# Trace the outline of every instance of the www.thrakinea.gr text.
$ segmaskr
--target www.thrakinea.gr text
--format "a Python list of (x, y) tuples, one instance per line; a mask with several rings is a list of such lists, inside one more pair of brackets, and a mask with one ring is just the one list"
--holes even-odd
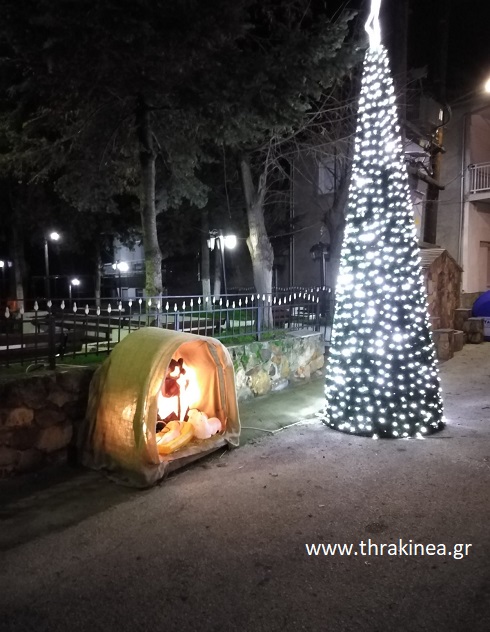
[(469, 555), (472, 544), (460, 543), (449, 545), (441, 543), (436, 544), (415, 542), (411, 539), (405, 540), (401, 539), (388, 543), (373, 542), (371, 539), (361, 540), (357, 543), (327, 543), (305, 544), (307, 555), (312, 557), (331, 556), (358, 556), (373, 557), (384, 556), (399, 557), (412, 556), (417, 557), (446, 556), (458, 560), (465, 558)]

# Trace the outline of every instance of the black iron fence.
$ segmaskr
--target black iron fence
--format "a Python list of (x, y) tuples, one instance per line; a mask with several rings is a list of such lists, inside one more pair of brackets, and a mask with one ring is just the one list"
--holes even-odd
[(0, 367), (8, 367), (13, 364), (28, 365), (48, 364), (51, 369), (64, 359), (84, 356), (109, 354), (112, 348), (127, 334), (142, 327), (153, 326), (214, 337), (228, 345), (280, 336), (289, 331), (300, 330), (322, 331), (327, 339), (333, 312), (333, 299), (329, 288), (294, 288), (277, 291), (271, 294), (243, 293), (229, 294), (220, 298), (196, 296), (167, 296), (141, 299), (109, 299), (74, 301), (69, 299), (48, 301), (40, 299), (6, 307), (0, 317)]

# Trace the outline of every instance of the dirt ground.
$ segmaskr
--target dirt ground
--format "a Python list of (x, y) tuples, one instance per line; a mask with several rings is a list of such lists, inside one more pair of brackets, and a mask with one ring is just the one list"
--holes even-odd
[[(62, 470), (20, 482), (2, 485), (0, 595), (0, 630), (20, 632), (160, 630), (171, 631), (374, 631), (486, 631), (490, 629), (490, 343), (468, 346), (440, 367), (448, 428), (424, 440), (376, 441), (335, 432), (320, 424), (312, 414), (322, 406), (321, 380), (247, 404), (241, 411), (243, 425), (249, 427), (303, 419), (303, 423), (274, 434), (248, 430), (250, 441), (237, 451), (218, 453), (175, 474), (161, 485), (146, 491), (134, 491), (116, 486), (95, 473)], [(305, 544), (353, 544), (350, 555), (309, 555)], [(411, 544), (423, 545), (425, 554), (409, 554), (406, 547), (390, 556), (387, 547)], [(453, 553), (464, 550), (462, 559)]]

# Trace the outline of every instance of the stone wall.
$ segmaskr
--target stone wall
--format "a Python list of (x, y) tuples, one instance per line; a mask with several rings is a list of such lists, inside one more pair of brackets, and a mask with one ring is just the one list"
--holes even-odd
[(465, 293), (463, 292), (460, 296), (460, 308), (472, 309), (474, 302), (481, 296), (482, 292)]
[(74, 429), (84, 418), (88, 396), (89, 384), (95, 369), (86, 367), (47, 373), (40, 375), (26, 375), (0, 383), (0, 477), (37, 469), (47, 464), (66, 461), (73, 441)]
[[(454, 312), (460, 305), (462, 269), (446, 251), (438, 249), (421, 250), (423, 266), (423, 271), (427, 292), (429, 316), (439, 318), (439, 326), (443, 328), (454, 328), (453, 316)], [(435, 257), (430, 261), (431, 254)]]
[[(96, 367), (86, 367), (45, 373), (41, 375), (25, 375), (0, 382), (0, 476), (6, 476), (38, 469), (45, 465), (67, 461), (70, 451), (75, 455), (76, 430), (84, 419), (88, 397), (89, 385)], [(301, 336), (290, 334), (285, 339), (237, 346), (229, 348), (235, 366), (237, 392), (239, 400), (282, 389), (292, 380), (305, 380), (322, 367), (324, 360), (324, 343), (320, 333)]]
[(267, 341), (229, 347), (234, 366), (238, 400), (242, 401), (252, 397), (262, 395), (285, 388), (291, 380), (302, 380), (309, 379), (311, 375), (322, 368), (324, 363), (324, 342), (321, 333), (314, 333), (306, 335), (297, 335), (291, 334), (280, 340)]

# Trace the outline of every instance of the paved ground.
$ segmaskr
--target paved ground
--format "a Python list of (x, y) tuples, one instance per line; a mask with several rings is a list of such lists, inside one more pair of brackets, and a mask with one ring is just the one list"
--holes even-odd
[[(262, 436), (240, 449), (216, 455), (175, 474), (161, 486), (138, 493), (113, 485), (96, 474), (64, 470), (3, 485), (0, 582), (0, 630), (19, 632), (96, 631), (289, 631), (486, 631), (490, 629), (490, 343), (476, 346), (468, 346), (442, 368), (448, 429), (425, 440), (377, 441), (340, 434), (312, 421), (271, 435), (248, 430)], [(241, 407), (244, 426), (276, 426), (310, 416), (323, 403), (321, 380)], [(401, 538), (404, 543), (445, 544), (452, 553), (454, 543), (471, 544), (466, 557), (458, 560), (451, 556), (363, 556), (357, 543), (395, 544)], [(354, 543), (352, 556), (307, 556), (305, 543)]]

